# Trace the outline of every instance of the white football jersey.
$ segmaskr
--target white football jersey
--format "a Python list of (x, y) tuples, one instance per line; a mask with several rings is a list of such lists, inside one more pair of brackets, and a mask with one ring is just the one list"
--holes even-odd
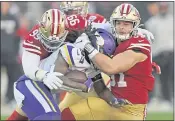
[(60, 48), (60, 51), (63, 57), (68, 64), (71, 71), (72, 70), (78, 70), (84, 72), (86, 72), (84, 71), (91, 67), (91, 65), (86, 61), (84, 53), (82, 50), (74, 46), (76, 45), (69, 43), (68, 43), (64, 45)]
[(91, 65), (87, 62), (83, 53), (80, 48), (75, 47), (75, 45), (70, 43), (68, 43), (66, 44), (61, 47), (56, 51), (54, 52), (48, 57), (42, 60), (39, 67), (42, 69), (50, 72), (54, 70), (55, 62), (57, 58), (58, 54), (59, 51), (62, 55), (65, 61), (68, 63), (70, 71), (71, 70), (78, 70), (84, 72), (86, 72), (84, 71), (91, 67)]

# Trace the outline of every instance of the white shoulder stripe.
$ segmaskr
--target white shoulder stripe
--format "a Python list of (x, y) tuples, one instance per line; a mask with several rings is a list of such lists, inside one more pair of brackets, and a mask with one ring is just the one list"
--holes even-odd
[(24, 40), (24, 44), (23, 42), (24, 45), (33, 47), (39, 49), (37, 50), (41, 50), (40, 47), (37, 46), (32, 44), (28, 43)]
[(131, 46), (142, 46), (151, 47), (151, 45), (149, 44), (137, 43), (132, 43)]
[(44, 109), (46, 113), (53, 111), (52, 110), (47, 102), (47, 100), (45, 100), (41, 93), (34, 87), (30, 80), (26, 80), (25, 83), (26, 86), (31, 93), (41, 105)]
[(105, 19), (100, 23), (106, 23), (106, 19)]
[(24, 50), (34, 52), (40, 54), (42, 53), (38, 50), (33, 49), (29, 48), (24, 48)]
[(130, 46), (126, 49), (134, 48), (135, 48), (135, 47), (144, 49), (150, 52), (150, 49), (149, 49), (145, 47), (136, 45), (132, 45)]

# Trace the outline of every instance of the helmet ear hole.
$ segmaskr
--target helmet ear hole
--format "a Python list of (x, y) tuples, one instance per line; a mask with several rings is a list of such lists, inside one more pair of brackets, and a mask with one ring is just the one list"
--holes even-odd
[(48, 17), (49, 22), (50, 21), (50, 17)]
[(41, 22), (40, 25), (42, 28), (45, 28), (45, 26), (43, 22)]

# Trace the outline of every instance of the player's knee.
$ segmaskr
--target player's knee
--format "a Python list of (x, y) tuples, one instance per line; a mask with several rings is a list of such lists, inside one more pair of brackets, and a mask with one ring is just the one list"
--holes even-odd
[(61, 117), (60, 113), (56, 112), (48, 112), (50, 113), (46, 113), (41, 115), (34, 118), (33, 120), (60, 120), (61, 118)]
[(75, 118), (73, 114), (69, 108), (65, 108), (61, 113), (61, 120), (70, 120), (75, 121)]

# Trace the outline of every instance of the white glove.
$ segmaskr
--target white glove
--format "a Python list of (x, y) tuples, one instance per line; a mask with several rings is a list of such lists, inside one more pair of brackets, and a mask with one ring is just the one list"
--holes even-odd
[(138, 29), (138, 35), (144, 35), (146, 37), (144, 38), (148, 38), (147, 39), (150, 43), (151, 44), (154, 40), (154, 35), (149, 31), (145, 29), (138, 28), (137, 31)]
[[(81, 36), (77, 38), (76, 42), (74, 43), (75, 47), (79, 48), (83, 50), (86, 50), (88, 53), (89, 58), (92, 59), (98, 52), (91, 44), (91, 43), (86, 33), (82, 33), (84, 34), (81, 34)], [(101, 37), (101, 36), (97, 39), (100, 41), (96, 44), (103, 45), (104, 43), (104, 41)]]
[(85, 45), (88, 43), (90, 43), (90, 41), (87, 35), (88, 34), (82, 33), (76, 40), (74, 44), (76, 47), (81, 49), (84, 50)]
[(59, 77), (59, 76), (63, 76), (63, 74), (57, 72), (53, 72), (51, 73), (47, 73), (43, 80), (43, 82), (50, 90), (57, 89), (61, 88), (63, 86), (63, 82)]

